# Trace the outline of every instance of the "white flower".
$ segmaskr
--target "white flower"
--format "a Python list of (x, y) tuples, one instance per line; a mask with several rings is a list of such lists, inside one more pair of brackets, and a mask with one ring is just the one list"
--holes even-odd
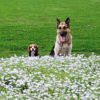
[(100, 78), (99, 80), (100, 74), (100, 69), (99, 71), (100, 65), (99, 60), (100, 62), (100, 56), (97, 56), (93, 54), (92, 56), (86, 57), (83, 55), (79, 55), (75, 56), (75, 55), (63, 57), (56, 57), (42, 56), (41, 58), (35, 57), (23, 57), (25, 56), (18, 57), (16, 56), (8, 58), (1, 58), (0, 61), (0, 72), (1, 70), (0, 79), (0, 87), (3, 87), (5, 91), (1, 90), (0, 95), (5, 95), (7, 100), (7, 96), (9, 98), (13, 98), (13, 97), (17, 100), (25, 98), (29, 100), (35, 99), (44, 100), (42, 99), (48, 100), (52, 99), (53, 100), (69, 99), (72, 97), (76, 100), (78, 99), (78, 96), (75, 94), (79, 94), (79, 98), (83, 100), (90, 99), (98, 99), (98, 97), (97, 97), (100, 93), (98, 90), (99, 90)]
[(76, 100), (77, 100), (77, 95), (75, 94), (73, 94), (73, 98)]

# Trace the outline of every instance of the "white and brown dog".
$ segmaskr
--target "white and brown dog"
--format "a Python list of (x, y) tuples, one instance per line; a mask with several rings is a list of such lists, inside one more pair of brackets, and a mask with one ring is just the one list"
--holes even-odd
[(39, 56), (38, 51), (38, 46), (35, 44), (30, 44), (28, 47), (29, 56), (31, 57), (38, 56)]
[(59, 55), (63, 56), (70, 55), (71, 54), (72, 46), (72, 36), (70, 32), (70, 18), (69, 17), (64, 21), (66, 22), (60, 22), (59, 18), (58, 20), (57, 18), (57, 33), (55, 45), (53, 47), (50, 54), (51, 56), (55, 56)]

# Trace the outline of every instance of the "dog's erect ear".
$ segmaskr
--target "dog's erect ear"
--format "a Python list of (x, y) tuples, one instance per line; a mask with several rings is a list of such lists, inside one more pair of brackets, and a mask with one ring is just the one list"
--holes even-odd
[(65, 21), (65, 22), (69, 28), (70, 26), (70, 18), (68, 17)]
[(60, 23), (60, 20), (57, 18), (56, 22), (57, 24), (57, 29)]

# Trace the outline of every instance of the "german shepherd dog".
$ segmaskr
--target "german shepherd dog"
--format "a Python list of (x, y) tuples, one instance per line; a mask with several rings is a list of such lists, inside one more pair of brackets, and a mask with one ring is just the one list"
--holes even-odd
[(69, 55), (71, 54), (72, 44), (72, 36), (70, 32), (70, 18), (69, 17), (64, 21), (66, 22), (61, 22), (58, 18), (57, 20), (56, 24), (57, 22), (57, 32), (55, 45), (53, 47), (50, 54), (52, 56), (58, 56), (56, 55), (60, 56), (64, 56)]

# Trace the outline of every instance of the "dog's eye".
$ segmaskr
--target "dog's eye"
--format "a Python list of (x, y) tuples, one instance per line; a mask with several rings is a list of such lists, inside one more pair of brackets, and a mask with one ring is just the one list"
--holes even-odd
[(58, 29), (61, 29), (61, 27), (58, 27)]
[(64, 26), (63, 29), (66, 29), (68, 27)]

